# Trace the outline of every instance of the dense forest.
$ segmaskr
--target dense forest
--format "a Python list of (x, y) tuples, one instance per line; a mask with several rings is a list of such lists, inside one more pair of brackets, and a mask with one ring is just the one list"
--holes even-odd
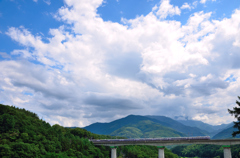
[[(199, 145), (193, 144), (195, 145), (185, 145), (177, 146), (173, 148), (172, 147), (172, 152), (180, 156), (185, 157), (193, 157), (197, 156), (201, 158), (222, 158), (224, 157), (223, 152), (223, 147), (220, 145)], [(232, 157), (235, 158), (240, 158), (240, 145), (233, 145), (232, 147), (231, 145), (231, 149)]]
[[(110, 157), (111, 151), (110, 147), (100, 146), (94, 146), (89, 139), (115, 139), (113, 137), (105, 135), (100, 135), (94, 134), (84, 129), (78, 128), (65, 128), (61, 126), (56, 124), (52, 126), (48, 123), (38, 117), (37, 114), (31, 112), (24, 109), (20, 109), (12, 106), (8, 106), (0, 104), (0, 157), (4, 158), (11, 157), (15, 158), (22, 157), (26, 158), (30, 157), (39, 158), (37, 157), (56, 158), (76, 157), (81, 158), (106, 158)], [(122, 146), (117, 148), (118, 157), (143, 158), (148, 158), (157, 157), (158, 153), (157, 147), (149, 146)], [(167, 149), (165, 149), (165, 158), (178, 158), (178, 156)]]

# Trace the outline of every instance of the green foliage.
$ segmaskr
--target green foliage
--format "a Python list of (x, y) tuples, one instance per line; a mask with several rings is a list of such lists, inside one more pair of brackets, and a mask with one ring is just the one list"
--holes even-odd
[(140, 138), (144, 135), (142, 131), (140, 129), (133, 127), (123, 127), (111, 133), (110, 135), (116, 135), (129, 138)]
[[(194, 156), (203, 157), (219, 158), (223, 158), (223, 147), (218, 145), (197, 145), (195, 144), (193, 145), (177, 146), (173, 148), (172, 147), (172, 152), (180, 156), (185, 157), (196, 157)], [(231, 146), (232, 157), (236, 158), (240, 158), (240, 145), (233, 145), (235, 146)]]
[[(125, 157), (136, 158), (149, 158), (158, 157), (158, 148), (153, 146), (136, 146), (130, 145), (132, 146), (123, 146), (119, 147), (120, 154), (119, 154), (122, 158), (124, 156), (122, 155), (121, 154), (122, 153), (126, 153), (125, 156)], [(169, 150), (165, 148), (164, 150), (165, 158), (178, 158), (178, 155), (174, 154)]]
[[(234, 131), (232, 134), (233, 138), (234, 137), (239, 134), (240, 134), (240, 106), (240, 102), (238, 101), (236, 101), (236, 103), (239, 107), (233, 107), (233, 110), (228, 109), (228, 111), (231, 115), (235, 115), (234, 116), (237, 120), (238, 121), (234, 122), (234, 126), (232, 127), (237, 128), (237, 131)], [(238, 96), (239, 101), (240, 99), (240, 96)]]
[(0, 116), (0, 131), (1, 133), (5, 133), (13, 129), (15, 125), (15, 121), (13, 116), (7, 113), (6, 113)]
[(65, 157), (81, 157), (85, 158), (92, 157), (100, 157), (105, 158), (110, 157), (110, 149), (101, 147), (97, 147), (92, 144), (89, 140), (91, 138), (100, 139), (107, 139), (112, 137), (106, 136), (97, 135), (80, 128), (71, 129), (69, 128), (65, 128), (59, 125), (54, 125), (52, 126), (48, 123), (44, 121), (39, 119), (37, 115), (31, 112), (24, 109), (20, 109), (13, 107), (0, 104), (0, 132), (1, 130), (0, 139), (0, 157), (50, 157)]
[(11, 149), (8, 144), (0, 144), (0, 156), (3, 157), (10, 157), (11, 155)]

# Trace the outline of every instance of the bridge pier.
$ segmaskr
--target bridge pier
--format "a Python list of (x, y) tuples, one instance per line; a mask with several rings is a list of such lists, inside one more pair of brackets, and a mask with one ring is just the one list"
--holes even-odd
[(117, 150), (116, 152), (117, 148), (116, 146), (110, 146), (111, 150), (111, 158), (117, 158)]
[(232, 158), (231, 154), (231, 150), (230, 145), (223, 145), (224, 151), (224, 158)]
[(162, 146), (157, 146), (158, 148), (158, 158), (165, 158), (164, 153), (164, 148), (166, 147)]
[[(114, 139), (94, 140), (89, 140), (92, 141), (94, 145), (99, 145), (110, 146), (111, 148), (111, 158), (117, 158), (117, 146), (132, 145), (146, 145), (157, 146), (159, 150), (158, 157), (159, 158), (165, 158), (164, 155), (164, 146), (171, 145), (193, 144), (205, 144), (222, 145), (224, 152), (224, 158), (232, 158), (230, 146), (231, 145), (229, 144), (234, 145), (240, 144), (240, 139), (216, 139), (212, 140), (208, 138), (210, 137), (195, 137), (197, 138), (191, 137), (187, 138), (183, 138), (179, 137), (181, 138), (171, 138), (167, 139), (165, 138), (163, 139), (159, 138), (153, 139), (155, 138), (147, 139), (132, 139), (127, 140), (123, 139)], [(158, 146), (161, 145), (163, 146)]]

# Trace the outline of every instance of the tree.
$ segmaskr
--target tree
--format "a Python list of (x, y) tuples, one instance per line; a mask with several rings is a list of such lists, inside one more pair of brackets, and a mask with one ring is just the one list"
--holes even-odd
[[(234, 126), (232, 127), (237, 128), (238, 128), (238, 131), (234, 131), (232, 134), (233, 138), (234, 137), (238, 134), (240, 134), (240, 106), (240, 102), (238, 101), (236, 101), (236, 103), (239, 107), (233, 107), (233, 110), (228, 109), (228, 111), (231, 115), (235, 115), (233, 116), (237, 119), (236, 123), (234, 120)], [(239, 101), (240, 99), (240, 96), (238, 96)]]
[(0, 115), (0, 132), (3, 133), (8, 132), (8, 131), (13, 129), (15, 125), (15, 123), (14, 116), (11, 115), (7, 113), (6, 114)]

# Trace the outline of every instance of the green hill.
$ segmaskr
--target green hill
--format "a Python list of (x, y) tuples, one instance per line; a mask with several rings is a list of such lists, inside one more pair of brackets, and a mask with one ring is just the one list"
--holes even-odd
[(92, 157), (110, 157), (110, 148), (106, 147), (96, 147), (87, 139), (92, 137), (96, 139), (105, 138), (112, 138), (109, 136), (105, 136), (97, 135), (80, 128), (70, 129), (57, 125), (52, 126), (48, 123), (42, 120), (40, 120), (36, 114), (26, 110), (0, 104), (0, 157), (53, 157), (83, 157), (87, 158)]
[[(16, 158), (20, 157), (25, 158), (69, 158), (67, 157), (76, 158), (109, 158), (111, 153), (110, 147), (100, 146), (94, 146), (92, 142), (89, 141), (89, 139), (113, 139), (113, 137), (104, 135), (100, 135), (94, 134), (84, 129), (78, 128), (65, 128), (57, 124), (52, 126), (48, 123), (38, 118), (37, 114), (31, 112), (24, 109), (20, 109), (12, 106), (8, 106), (0, 104), (0, 157), (3, 158), (10, 158), (8, 157)], [(122, 146), (118, 148), (117, 153), (118, 157), (120, 158), (124, 155), (128, 157), (144, 157), (146, 158), (157, 157), (158, 153), (158, 148), (153, 146)], [(165, 149), (165, 158), (177, 158), (178, 156), (167, 149)]]
[(85, 127), (83, 128), (93, 133), (100, 134), (110, 134), (116, 130), (128, 125), (138, 123), (139, 121), (148, 120), (150, 120), (149, 119), (143, 116), (133, 115), (128, 115), (130, 116), (113, 121), (109, 123), (95, 123)]
[(165, 137), (178, 137), (187, 136), (182, 133), (176, 131), (170, 128), (166, 127), (163, 126), (157, 123), (153, 122), (149, 120), (142, 120), (144, 121), (139, 121), (138, 123), (125, 126), (111, 133), (110, 135), (114, 135), (121, 136), (129, 138), (148, 138)]
[(113, 136), (115, 135), (124, 137), (129, 138), (141, 138), (143, 134), (143, 133), (140, 129), (133, 127), (123, 127), (111, 133), (110, 135), (114, 135)]
[[(95, 123), (83, 128), (93, 133), (99, 134), (116, 135), (121, 136), (125, 136), (129, 138), (154, 137), (161, 137), (166, 136), (166, 132), (168, 137), (181, 136), (202, 136), (209, 135), (199, 129), (195, 127), (192, 127), (186, 126), (174, 120), (167, 117), (161, 116), (146, 116), (132, 115), (128, 115), (130, 116), (113, 121), (109, 123)], [(143, 122), (144, 121), (149, 121), (153, 122), (146, 125), (145, 124), (145, 128), (149, 129), (149, 132), (145, 132), (141, 130), (139, 126), (139, 122)]]

